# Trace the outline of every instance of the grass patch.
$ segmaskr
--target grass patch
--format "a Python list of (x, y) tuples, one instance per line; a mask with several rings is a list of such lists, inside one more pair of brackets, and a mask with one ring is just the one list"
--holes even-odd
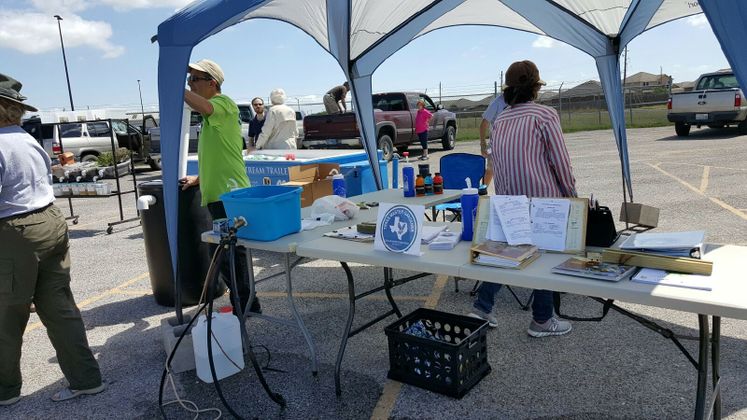
[[(570, 113), (563, 111), (560, 116), (563, 133), (571, 133), (581, 131), (606, 130), (612, 127), (607, 110), (575, 110)], [(666, 118), (667, 111), (664, 105), (641, 108), (625, 109), (626, 128), (643, 128), (667, 126), (672, 125)], [(457, 135), (457, 141), (465, 141), (479, 139), (479, 125), (482, 117), (469, 115), (465, 117), (458, 116), (457, 121), (458, 130)]]

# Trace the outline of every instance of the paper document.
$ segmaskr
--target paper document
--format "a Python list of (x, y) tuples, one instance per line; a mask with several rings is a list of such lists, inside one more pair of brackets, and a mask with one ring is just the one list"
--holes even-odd
[(324, 233), (323, 235), (329, 237), (351, 240), (361, 242), (372, 242), (374, 239), (374, 235), (372, 234), (361, 233), (357, 231), (357, 226), (351, 226), (349, 227), (341, 228), (333, 231)]
[(460, 233), (456, 232), (442, 231), (429, 245), (429, 249), (434, 250), (449, 250), (454, 248), (460, 240)]
[(566, 249), (566, 239), (570, 202), (566, 199), (538, 198), (533, 198), (531, 204), (531, 232), (533, 243), (542, 249), (556, 251), (562, 251)]
[(496, 266), (503, 267), (517, 267), (521, 265), (522, 261), (517, 261), (496, 257), (491, 256), (483, 254), (479, 254), (475, 259), (477, 263)]
[(693, 248), (697, 248), (701, 247), (704, 241), (705, 231), (687, 231), (685, 232), (642, 233), (638, 233), (632, 236), (633, 240), (632, 248), (627, 243), (620, 247), (628, 248), (649, 249)]
[(638, 273), (631, 278), (631, 281), (648, 284), (672, 286), (711, 291), (713, 287), (714, 278), (710, 276), (692, 274), (672, 273), (662, 270), (646, 268), (642, 268)]
[(529, 211), (529, 199), (525, 196), (513, 196), (499, 195), (491, 197), (492, 209), (494, 210), (491, 215), (494, 214), (499, 218), (499, 225), (503, 232), (499, 232), (496, 228), (494, 222), (494, 229), (491, 233), (491, 240), (501, 241), (501, 239), (494, 239), (494, 237), (499, 237), (500, 233), (504, 233), (505, 241), (511, 245), (532, 244), (532, 224)]
[(436, 238), (442, 232), (447, 229), (447, 225), (441, 226), (422, 226), (422, 235), (421, 240), (423, 244), (428, 244)]

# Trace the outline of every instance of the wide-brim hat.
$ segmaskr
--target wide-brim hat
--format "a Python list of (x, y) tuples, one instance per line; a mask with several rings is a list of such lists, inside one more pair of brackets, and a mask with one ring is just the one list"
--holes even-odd
[(222, 85), (224, 81), (224, 72), (218, 64), (211, 60), (207, 59), (203, 59), (195, 63), (190, 63), (189, 68), (209, 74), (218, 84), (218, 85)]
[(538, 85), (546, 85), (546, 82), (540, 79), (538, 67), (531, 60), (525, 60), (512, 63), (507, 70), (506, 73), (505, 85), (508, 87), (528, 87)]
[(0, 73), (0, 97), (20, 105), (26, 110), (34, 112), (38, 111), (38, 109), (24, 102), (27, 98), (19, 93), (22, 87), (22, 83), (11, 77), (4, 74)]

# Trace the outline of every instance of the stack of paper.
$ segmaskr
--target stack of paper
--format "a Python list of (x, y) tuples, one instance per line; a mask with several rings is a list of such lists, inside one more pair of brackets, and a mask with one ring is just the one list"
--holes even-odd
[(646, 268), (642, 268), (636, 275), (631, 278), (631, 281), (648, 284), (661, 285), (680, 287), (702, 290), (711, 291), (713, 286), (714, 278), (709, 276), (690, 274), (673, 273), (662, 270)]
[(471, 248), (474, 263), (493, 266), (511, 268), (522, 268), (528, 264), (539, 256), (539, 249), (534, 245), (510, 245), (505, 242), (492, 241), (488, 240)]
[(638, 233), (632, 235), (620, 245), (620, 248), (645, 252), (661, 255), (681, 257), (700, 257), (705, 235), (705, 231), (686, 231), (684, 232), (646, 233)]
[(442, 231), (429, 245), (429, 249), (434, 250), (449, 250), (453, 249), (460, 240), (460, 233), (451, 232), (447, 231)]
[(425, 244), (429, 244), (431, 242), (443, 232), (447, 229), (447, 225), (441, 226), (422, 226), (421, 243)]

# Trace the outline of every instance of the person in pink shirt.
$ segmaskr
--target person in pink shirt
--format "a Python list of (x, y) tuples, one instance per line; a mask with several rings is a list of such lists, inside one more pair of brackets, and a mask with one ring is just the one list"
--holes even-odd
[(423, 99), (419, 99), (416, 106), (418, 110), (416, 115), (415, 124), (415, 130), (423, 150), (420, 160), (428, 160), (428, 130), (429, 122), (433, 114), (426, 109), (425, 108), (425, 103)]

